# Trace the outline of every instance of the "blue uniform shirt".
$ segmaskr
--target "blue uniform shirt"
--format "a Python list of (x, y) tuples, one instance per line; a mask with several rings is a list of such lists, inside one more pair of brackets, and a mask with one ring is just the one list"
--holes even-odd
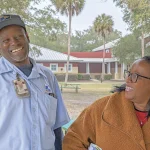
[[(27, 77), (26, 75), (4, 58), (2, 57), (0, 60), (0, 104), (0, 150), (55, 150), (54, 143), (55, 141), (54, 130), (60, 127), (65, 124), (69, 121), (69, 117), (63, 102), (57, 80), (50, 70), (40, 65), (37, 65), (31, 58), (30, 61), (32, 62), (33, 66), (31, 74)], [(29, 97), (22, 98), (18, 97), (15, 91), (13, 80), (16, 80), (16, 74), (19, 74), (20, 78), (25, 80), (30, 93)], [(54, 93), (54, 97), (48, 94), (46, 91), (50, 93)]]

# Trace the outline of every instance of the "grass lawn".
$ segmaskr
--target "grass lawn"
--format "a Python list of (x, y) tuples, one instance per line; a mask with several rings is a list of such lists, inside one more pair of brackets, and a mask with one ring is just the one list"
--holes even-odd
[[(113, 88), (116, 85), (120, 85), (124, 83), (125, 82), (114, 82), (106, 81), (102, 83), (98, 82), (87, 82), (83, 81), (85, 82), (69, 82), (69, 84), (81, 84), (78, 86), (82, 89), (79, 89), (78, 93), (75, 92), (75, 89), (63, 89), (62, 95), (66, 106), (69, 113), (71, 119), (75, 119), (83, 110), (98, 99), (99, 99), (107, 95), (108, 95), (112, 94), (110, 92)], [(65, 83), (60, 83), (63, 84)]]
[[(102, 83), (98, 81), (96, 82), (83, 81), (85, 82), (69, 82), (69, 84), (79, 84), (79, 88), (80, 86), (81, 90), (84, 90), (88, 91), (86, 90), (95, 91), (109, 91), (113, 89), (113, 87), (118, 85), (118, 86), (124, 83), (125, 82), (119, 82), (109, 81), (105, 81)], [(65, 84), (62, 82), (60, 82), (60, 84)], [(65, 89), (65, 91), (69, 90), (70, 91), (69, 89)]]

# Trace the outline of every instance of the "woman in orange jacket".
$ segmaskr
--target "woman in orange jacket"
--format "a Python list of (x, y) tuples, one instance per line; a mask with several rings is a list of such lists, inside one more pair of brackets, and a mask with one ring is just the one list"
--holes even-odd
[(68, 130), (68, 131), (64, 138), (63, 143), (63, 150), (94, 150), (90, 145), (96, 145), (102, 150), (150, 150), (150, 118), (149, 120), (150, 112), (150, 56), (146, 56), (140, 59), (139, 59), (133, 63), (129, 71), (125, 71), (125, 75), (126, 83), (122, 87), (117, 89), (114, 94), (111, 95), (98, 100), (84, 110)]

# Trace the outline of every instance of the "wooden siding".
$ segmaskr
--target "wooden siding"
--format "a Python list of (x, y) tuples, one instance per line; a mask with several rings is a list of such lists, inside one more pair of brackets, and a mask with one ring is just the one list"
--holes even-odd
[(78, 72), (81, 73), (86, 73), (86, 63), (79, 63), (78, 66)]
[(89, 64), (90, 68), (90, 73), (101, 73), (102, 71), (102, 63), (91, 63)]

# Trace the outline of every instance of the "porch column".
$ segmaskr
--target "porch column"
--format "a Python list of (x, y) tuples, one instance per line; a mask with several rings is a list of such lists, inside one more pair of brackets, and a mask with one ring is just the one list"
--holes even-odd
[(126, 66), (123, 62), (121, 65), (121, 79), (124, 79), (124, 71), (126, 68)]
[(121, 65), (121, 79), (124, 79), (124, 71), (125, 67), (123, 62)]
[(89, 69), (90, 71), (89, 67), (89, 63), (86, 63), (86, 74), (89, 74), (90, 73)]
[(114, 78), (117, 79), (118, 79), (119, 74), (118, 73), (118, 62), (115, 62), (115, 74)]
[(110, 62), (108, 62), (107, 67), (107, 74), (111, 74), (110, 71)]

